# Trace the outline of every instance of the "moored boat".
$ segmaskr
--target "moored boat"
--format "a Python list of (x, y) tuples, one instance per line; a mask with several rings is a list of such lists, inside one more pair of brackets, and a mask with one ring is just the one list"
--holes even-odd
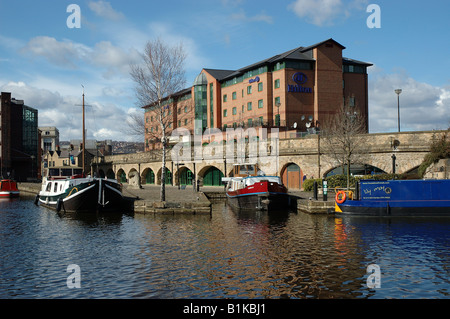
[(358, 182), (355, 192), (351, 198), (344, 192), (337, 192), (335, 200), (335, 213), (341, 215), (385, 216), (450, 216), (450, 180), (362, 180)]
[(9, 179), (2, 179), (0, 182), (0, 198), (10, 198), (17, 197), (21, 194), (17, 187), (17, 183), (13, 180)]
[(76, 212), (120, 211), (123, 199), (121, 186), (116, 180), (110, 179), (87, 177), (79, 175), (68, 177), (56, 177), (44, 178), (42, 185), (42, 189), (36, 199), (36, 203), (38, 202), (44, 206), (54, 209), (57, 211)]
[[(83, 111), (83, 120), (82, 135), (83, 139), (82, 158), (82, 165), (81, 174), (74, 174), (74, 170), (79, 171), (79, 169), (66, 169), (58, 170), (58, 176), (48, 176), (48, 171), (42, 182), (42, 188), (35, 200), (35, 204), (41, 203), (43, 205), (54, 209), (58, 212), (62, 210), (66, 212), (87, 212), (110, 211), (119, 211), (122, 209), (123, 197), (121, 184), (114, 179), (98, 178), (83, 175), (86, 171), (85, 164), (85, 154), (86, 150), (85, 135), (85, 121), (84, 116), (85, 112), (84, 93), (84, 85), (83, 87), (82, 103)], [(70, 176), (65, 176), (62, 171), (71, 171)]]
[(234, 165), (233, 177), (222, 178), (223, 182), (227, 182), (226, 192), (228, 203), (233, 207), (244, 210), (278, 210), (289, 207), (290, 201), (290, 197), (288, 194), (287, 189), (282, 183), (280, 177), (276, 176), (266, 176), (258, 170), (255, 164)]

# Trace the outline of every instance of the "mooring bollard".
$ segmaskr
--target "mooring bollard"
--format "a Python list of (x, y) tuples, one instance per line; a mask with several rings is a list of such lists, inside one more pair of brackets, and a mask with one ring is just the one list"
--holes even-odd
[(317, 181), (314, 181), (313, 184), (313, 194), (315, 195), (313, 195), (315, 200), (318, 200), (318, 185)]

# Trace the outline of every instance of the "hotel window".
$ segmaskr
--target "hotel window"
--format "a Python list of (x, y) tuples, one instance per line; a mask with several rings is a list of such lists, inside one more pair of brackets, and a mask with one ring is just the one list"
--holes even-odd
[(187, 125), (188, 123), (188, 119), (185, 119), (184, 121), (184, 125)]
[(236, 115), (237, 113), (237, 108), (235, 107), (233, 107), (232, 112), (233, 115)]
[(153, 122), (153, 116), (151, 116), (151, 122)]
[(227, 102), (227, 95), (225, 95), (227, 94), (223, 95), (223, 102)]
[(252, 119), (248, 119), (248, 126), (251, 127), (252, 127)]
[(251, 94), (252, 92), (252, 86), (248, 86), (247, 89), (247, 94)]
[(178, 120), (178, 127), (181, 127), (181, 120)]
[(275, 106), (279, 107), (281, 104), (280, 97), (275, 97)]
[(227, 117), (227, 110), (225, 110), (227, 109), (223, 110), (223, 117)]
[(262, 125), (263, 125), (263, 116), (259, 117), (259, 124)]
[(275, 126), (280, 126), (280, 116), (278, 113), (275, 117)]
[(188, 112), (188, 108), (186, 105), (184, 108), (184, 113), (187, 113)]
[(349, 106), (354, 107), (355, 105), (355, 98), (354, 97), (350, 97), (349, 100)]
[(280, 79), (276, 79), (275, 82), (275, 89), (280, 88)]
[(258, 84), (258, 92), (264, 91), (263, 90), (263, 83), (261, 82), (259, 83)]
[(248, 102), (247, 105), (247, 110), (250, 111), (252, 110), (252, 102)]
[(178, 109), (178, 114), (181, 114), (181, 108)]
[(242, 105), (242, 113), (244, 113), (244, 105)]
[(263, 100), (262, 99), (258, 101), (258, 108), (263, 108)]
[(236, 100), (237, 98), (237, 94), (238, 93), (234, 92), (232, 94), (232, 100)]

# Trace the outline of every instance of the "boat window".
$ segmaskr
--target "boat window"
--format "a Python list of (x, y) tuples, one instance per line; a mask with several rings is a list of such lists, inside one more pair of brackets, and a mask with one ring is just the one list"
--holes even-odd
[(54, 188), (54, 192), (57, 192), (57, 189), (58, 183), (55, 183)]
[(247, 174), (247, 166), (245, 165), (240, 165), (239, 171), (240, 169), (240, 174)]
[(253, 175), (255, 174), (255, 169), (254, 165), (248, 165), (248, 174)]
[(50, 182), (49, 182), (46, 189), (47, 192), (50, 192), (51, 190), (52, 183)]

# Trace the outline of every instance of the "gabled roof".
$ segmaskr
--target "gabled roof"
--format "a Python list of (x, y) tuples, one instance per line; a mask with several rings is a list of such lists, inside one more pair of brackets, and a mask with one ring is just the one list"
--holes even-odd
[(370, 63), (365, 62), (352, 59), (343, 57), (343, 64), (358, 64), (367, 66), (371, 66), (374, 64)]
[(219, 81), (220, 81), (236, 71), (234, 70), (229, 70), (211, 69), (203, 69), (207, 72), (212, 76)]

